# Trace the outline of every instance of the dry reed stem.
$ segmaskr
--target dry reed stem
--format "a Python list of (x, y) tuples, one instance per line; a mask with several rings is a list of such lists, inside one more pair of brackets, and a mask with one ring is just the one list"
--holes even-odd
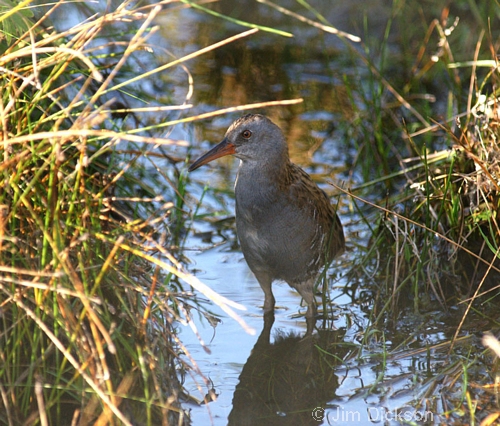
[[(206, 53), (221, 47), (227, 44), (256, 33), (258, 32), (258, 29), (252, 29), (236, 35), (225, 39), (221, 41), (196, 51), (183, 57), (178, 59), (156, 68), (137, 77), (128, 80), (113, 87), (108, 90), (111, 91), (115, 91), (135, 82), (141, 79), (146, 78), (155, 74), (166, 70), (167, 69), (202, 55)], [(108, 92), (104, 91), (103, 94)]]
[(157, 137), (151, 137), (139, 136), (126, 132), (118, 132), (102, 129), (77, 129), (40, 132), (26, 135), (13, 137), (4, 142), (5, 146), (20, 144), (24, 144), (34, 140), (72, 140), (75, 138), (95, 137), (98, 139), (112, 139), (112, 144), (116, 144), (123, 140), (133, 142), (167, 146), (171, 145), (184, 146), (188, 146), (188, 142)]
[(290, 10), (271, 2), (267, 0), (256, 0), (260, 3), (265, 4), (275, 9), (284, 14), (295, 18), (300, 21), (308, 24), (324, 31), (347, 39), (353, 42), (361, 42), (361, 38), (357, 36), (348, 33), (340, 30), (332, 26), (328, 26), (309, 19)]
[[(204, 295), (222, 309), (223, 311), (240, 324), (243, 329), (249, 334), (253, 335), (256, 333), (254, 329), (248, 326), (242, 318), (234, 312), (231, 308), (242, 310), (246, 310), (246, 307), (227, 298), (217, 293), (193, 275), (182, 271), (179, 263), (176, 268), (154, 257), (134, 248), (127, 244), (119, 244), (120, 248), (146, 260), (151, 263), (158, 266), (167, 271), (175, 275)], [(108, 240), (107, 236), (100, 234), (96, 234), (96, 237), (104, 241)]]
[(264, 108), (274, 106), (285, 106), (297, 104), (303, 102), (303, 98), (299, 98), (295, 99), (274, 101), (261, 102), (237, 106), (220, 109), (218, 110), (200, 114), (194, 116), (176, 120), (169, 121), (161, 124), (158, 126), (163, 127), (172, 126), (176, 124), (185, 123), (211, 118), (221, 115), (228, 114), (228, 113), (246, 111), (246, 110)]

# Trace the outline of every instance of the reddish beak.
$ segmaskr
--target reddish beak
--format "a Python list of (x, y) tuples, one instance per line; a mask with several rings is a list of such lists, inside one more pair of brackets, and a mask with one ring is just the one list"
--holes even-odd
[(188, 171), (190, 172), (195, 170), (201, 166), (215, 159), (228, 155), (235, 154), (235, 146), (231, 143), (225, 138), (224, 140), (203, 155), (199, 158), (189, 167)]

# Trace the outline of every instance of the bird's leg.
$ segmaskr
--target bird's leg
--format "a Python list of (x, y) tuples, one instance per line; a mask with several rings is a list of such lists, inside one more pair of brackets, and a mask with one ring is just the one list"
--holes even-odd
[(317, 314), (316, 303), (316, 301), (313, 297), (313, 301), (311, 303), (307, 302), (308, 304), (308, 308), (306, 312), (306, 317), (310, 318), (314, 318)]
[(264, 308), (263, 306), (265, 312), (273, 312), (275, 305), (275, 299), (272, 292), (272, 279), (270, 275), (264, 272), (254, 272), (255, 275), (265, 295)]
[(314, 318), (317, 312), (316, 305), (316, 300), (314, 296), (314, 288), (316, 277), (313, 277), (306, 281), (299, 284), (292, 285), (297, 290), (304, 300), (308, 306), (306, 314), (306, 318)]

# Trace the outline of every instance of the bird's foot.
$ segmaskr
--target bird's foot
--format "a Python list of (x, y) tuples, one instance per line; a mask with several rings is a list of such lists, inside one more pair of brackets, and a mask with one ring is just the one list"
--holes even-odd
[(316, 318), (314, 317), (310, 317), (306, 316), (306, 323), (307, 329), (306, 333), (304, 337), (312, 335), (316, 325)]
[(306, 321), (307, 329), (306, 336), (311, 335), (314, 330), (316, 324), (317, 316), (317, 312), (316, 305), (313, 303), (309, 304), (308, 303), (308, 308), (306, 314)]
[(270, 329), (272, 326), (275, 320), (274, 310), (272, 311), (268, 311), (264, 312), (263, 319), (264, 317), (264, 327)]

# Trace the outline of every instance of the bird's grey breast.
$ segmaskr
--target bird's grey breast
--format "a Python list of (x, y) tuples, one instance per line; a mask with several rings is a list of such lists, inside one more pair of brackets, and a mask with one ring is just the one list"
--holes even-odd
[(245, 255), (252, 255), (261, 260), (266, 256), (272, 241), (272, 232), (276, 216), (276, 199), (277, 195), (272, 187), (264, 184), (257, 178), (253, 179), (243, 178), (240, 172), (235, 187), (236, 209), (236, 217), (237, 233)]
[(258, 178), (252, 181), (240, 174), (235, 188), (236, 204), (236, 218), (237, 232), (244, 255), (251, 269), (261, 269), (272, 274), (274, 278), (284, 279), (289, 282), (304, 278), (304, 274), (316, 268), (313, 264), (318, 258), (321, 242), (316, 240), (322, 238), (315, 215), (303, 206), (294, 203), (288, 194), (272, 183), (259, 182)]

